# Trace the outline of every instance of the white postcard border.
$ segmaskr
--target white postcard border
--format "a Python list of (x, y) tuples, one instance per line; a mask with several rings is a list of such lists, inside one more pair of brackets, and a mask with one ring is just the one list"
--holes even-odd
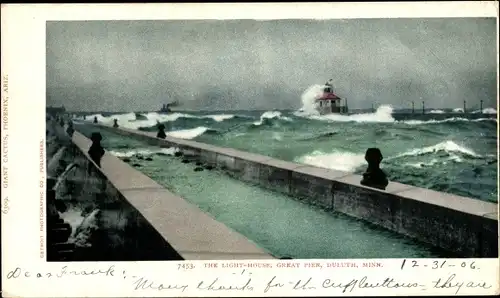
[[(498, 2), (493, 1), (467, 2), (353, 3), (226, 4), (146, 4), (66, 5), (56, 4), (2, 5), (2, 213), (2, 291), (4, 296), (41, 297), (127, 296), (132, 297), (163, 296), (319, 296), (354, 295), (358, 296), (397, 295), (466, 295), (499, 293), (499, 259), (452, 259), (314, 260), (158, 262), (123, 262), (47, 263), (39, 250), (45, 234), (44, 212), (45, 174), (39, 167), (44, 166), (45, 116), (45, 21), (50, 20), (100, 20), (123, 19), (133, 20), (180, 19), (273, 19), (296, 18), (328, 19), (335, 18), (436, 17), (498, 17)], [(197, 286), (201, 280), (206, 287), (215, 278), (219, 278), (220, 284), (226, 287), (241, 288), (250, 277), (253, 289), (200, 290)], [(145, 285), (146, 289), (134, 290), (134, 281), (143, 277), (154, 283)], [(327, 264), (335, 262), (354, 263), (359, 267), (327, 268)], [(392, 278), (402, 284), (418, 284), (414, 287), (407, 286), (389, 287), (384, 278)], [(242, 263), (255, 264), (245, 268), (220, 268), (224, 264)], [(446, 282), (452, 276), (449, 287), (433, 287), (433, 281)], [(368, 262), (380, 263), (381, 267), (361, 267)], [(281, 285), (264, 292), (270, 281)], [(271, 264), (272, 268), (249, 268), (264, 263)], [(353, 290), (342, 293), (342, 288), (352, 283)], [(319, 263), (322, 267), (303, 267), (309, 263)], [(323, 287), (326, 279), (336, 287)], [(218, 264), (218, 268), (206, 268), (207, 264)], [(292, 289), (299, 279), (299, 289)], [(311, 277), (310, 284), (303, 285)], [(182, 291), (181, 285), (189, 286)], [(167, 289), (169, 285), (177, 289)]]

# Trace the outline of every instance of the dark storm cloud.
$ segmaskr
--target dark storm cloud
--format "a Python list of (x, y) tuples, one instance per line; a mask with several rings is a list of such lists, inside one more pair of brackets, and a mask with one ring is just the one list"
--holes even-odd
[(300, 94), (312, 84), (321, 84), (333, 77), (338, 94), (349, 98), (350, 107), (370, 107), (373, 101), (379, 104), (392, 104), (397, 107), (410, 107), (412, 99), (418, 102), (425, 100), (428, 107), (461, 107), (465, 98), (471, 107), (483, 99), (486, 106), (496, 106), (496, 19), (390, 19), (313, 21), (305, 20), (254, 21), (250, 20), (202, 21), (129, 21), (47, 22), (47, 95), (49, 104), (64, 104), (67, 108), (77, 110), (103, 110), (124, 111), (157, 109), (164, 101), (179, 100), (185, 108), (214, 110), (229, 109), (249, 109), (300, 108)]

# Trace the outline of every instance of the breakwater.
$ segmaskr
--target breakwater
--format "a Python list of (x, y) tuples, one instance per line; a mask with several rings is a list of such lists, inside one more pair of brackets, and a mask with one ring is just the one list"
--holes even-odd
[(151, 133), (126, 129), (117, 129), (100, 125), (99, 127), (122, 135), (140, 139), (156, 146), (181, 148), (184, 158), (190, 158), (223, 169), (227, 174), (244, 181), (300, 198), (309, 204), (318, 206), (364, 220), (398, 233), (458, 254), (465, 257), (496, 257), (498, 253), (498, 233), (497, 204), (448, 194), (392, 182), (385, 191), (367, 187), (360, 185), (361, 176), (339, 171), (330, 170), (278, 160), (265, 156), (174, 138), (158, 139)]

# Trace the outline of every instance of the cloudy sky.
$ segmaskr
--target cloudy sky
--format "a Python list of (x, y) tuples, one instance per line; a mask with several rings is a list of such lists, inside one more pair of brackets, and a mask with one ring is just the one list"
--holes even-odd
[(397, 108), (411, 107), (412, 100), (419, 104), (424, 99), (428, 108), (461, 107), (466, 99), (470, 107), (484, 99), (484, 107), (496, 106), (496, 23), (494, 18), (463, 18), (457, 19), (276, 20), (272, 21), (237, 20), (177, 21), (91, 21), (47, 22), (47, 93), (48, 105), (64, 105), (71, 110), (100, 111), (124, 111), (155, 110), (168, 101), (177, 100), (187, 109), (219, 110), (242, 109), (280, 109), (301, 108), (300, 96), (312, 84), (321, 84), (333, 77), (336, 91), (342, 97), (347, 97), (351, 108), (368, 108), (373, 104), (391, 104)]

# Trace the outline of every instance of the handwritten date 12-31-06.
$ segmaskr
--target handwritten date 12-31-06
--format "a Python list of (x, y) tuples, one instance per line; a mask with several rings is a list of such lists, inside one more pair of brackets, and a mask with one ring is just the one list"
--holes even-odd
[(439, 260), (427, 261), (426, 259), (414, 260), (410, 260), (404, 259), (401, 264), (401, 270), (404, 270), (412, 268), (419, 268), (442, 269), (452, 269), (460, 268), (472, 270), (479, 270), (480, 268), (476, 265), (475, 261), (470, 261), (466, 260), (462, 261), (446, 260)]

